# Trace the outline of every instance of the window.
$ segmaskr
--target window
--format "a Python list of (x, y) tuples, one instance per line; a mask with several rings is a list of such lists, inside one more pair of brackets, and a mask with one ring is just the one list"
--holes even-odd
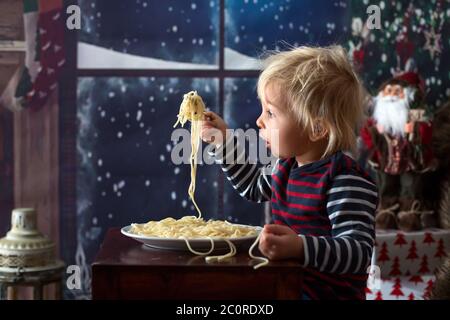
[[(282, 46), (281, 39), (291, 44), (323, 44), (337, 41), (345, 18), (345, 7), (334, 5), (328, 1), (251, 1), (213, 0), (209, 1), (141, 0), (126, 1), (96, 0), (79, 0), (82, 17), (82, 30), (78, 33), (76, 63), (77, 82), (76, 111), (72, 115), (78, 119), (78, 127), (73, 129), (75, 139), (68, 137), (63, 145), (76, 145), (75, 161), (76, 177), (70, 177), (70, 170), (62, 170), (62, 180), (68, 184), (76, 180), (76, 190), (72, 193), (64, 190), (62, 198), (62, 216), (76, 213), (76, 235), (71, 238), (63, 231), (71, 229), (63, 226), (72, 223), (70, 219), (62, 219), (62, 251), (66, 260), (85, 266), (86, 285), (84, 289), (89, 291), (89, 266), (108, 228), (172, 216), (178, 218), (184, 215), (195, 213), (187, 194), (190, 176), (190, 165), (175, 165), (170, 161), (172, 125), (175, 121), (183, 93), (197, 89), (210, 109), (222, 115), (231, 128), (256, 128), (255, 122), (260, 113), (260, 106), (256, 94), (256, 82), (260, 66), (257, 58), (266, 49), (274, 49)], [(196, 199), (206, 218), (228, 219), (234, 222), (257, 225), (264, 219), (264, 205), (249, 202), (239, 196), (226, 180), (218, 165), (203, 165), (198, 168)], [(63, 115), (63, 119), (70, 126), (70, 115)], [(70, 157), (69, 147), (61, 153)], [(323, 31), (323, 22), (327, 21), (327, 30)]]

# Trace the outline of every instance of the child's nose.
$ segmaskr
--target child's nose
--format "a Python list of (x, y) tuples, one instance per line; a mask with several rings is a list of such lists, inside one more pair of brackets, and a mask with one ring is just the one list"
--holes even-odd
[(261, 116), (256, 120), (256, 124), (258, 128), (263, 129), (264, 127), (263, 120), (262, 122), (262, 118)]

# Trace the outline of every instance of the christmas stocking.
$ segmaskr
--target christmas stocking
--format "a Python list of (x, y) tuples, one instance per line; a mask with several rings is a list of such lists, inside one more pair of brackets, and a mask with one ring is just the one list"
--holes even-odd
[(17, 110), (24, 108), (38, 109), (44, 105), (52, 91), (56, 89), (59, 75), (62, 68), (65, 62), (64, 37), (63, 0), (24, 0), (24, 24), (26, 47), (25, 61), (24, 65), (11, 80), (0, 101), (4, 105), (10, 109)]

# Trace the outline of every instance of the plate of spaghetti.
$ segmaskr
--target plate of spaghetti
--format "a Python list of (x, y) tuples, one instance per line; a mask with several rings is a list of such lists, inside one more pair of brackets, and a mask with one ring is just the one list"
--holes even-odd
[(185, 216), (180, 219), (168, 218), (158, 221), (152, 221), (142, 224), (132, 224), (121, 229), (122, 234), (132, 238), (150, 247), (167, 250), (200, 251), (203, 253), (210, 253), (217, 250), (230, 249), (230, 241), (234, 247), (248, 247), (255, 241), (262, 227), (258, 227), (229, 223), (228, 221), (212, 220), (205, 221), (204, 219), (193, 216)]

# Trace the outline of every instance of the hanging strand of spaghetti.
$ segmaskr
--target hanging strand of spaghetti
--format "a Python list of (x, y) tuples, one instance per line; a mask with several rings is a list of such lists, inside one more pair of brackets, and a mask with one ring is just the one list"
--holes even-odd
[(262, 261), (258, 264), (257, 264), (253, 267), (255, 270), (259, 268), (268, 264), (269, 262), (269, 260), (267, 258), (255, 256), (252, 252), (254, 248), (259, 242), (262, 233), (261, 231), (258, 235), (258, 236), (255, 241), (249, 249), (249, 256), (254, 259), (257, 260)]
[(205, 252), (199, 252), (193, 249), (190, 244), (187, 238), (185, 237), (181, 237), (185, 242), (189, 250), (190, 251), (195, 254), (201, 256), (206, 256), (213, 252), (214, 248), (214, 240), (210, 237), (208, 237), (211, 243), (211, 247), (209, 251)]
[(204, 116), (205, 106), (201, 96), (198, 95), (196, 91), (191, 91), (183, 96), (183, 100), (180, 106), (180, 109), (177, 117), (177, 121), (174, 126), (175, 128), (179, 123), (183, 127), (187, 121), (191, 121), (191, 154), (190, 158), (191, 172), (191, 180), (188, 191), (188, 194), (198, 213), (198, 218), (201, 218), (202, 214), (194, 198), (196, 180), (197, 160), (197, 156), (200, 143), (200, 138), (201, 122)]
[(230, 248), (230, 252), (224, 255), (210, 256), (205, 257), (205, 261), (209, 263), (210, 262), (215, 261), (213, 260), (221, 261), (226, 259), (235, 256), (235, 255), (237, 251), (236, 246), (229, 240), (224, 238), (223, 240), (227, 242)]

